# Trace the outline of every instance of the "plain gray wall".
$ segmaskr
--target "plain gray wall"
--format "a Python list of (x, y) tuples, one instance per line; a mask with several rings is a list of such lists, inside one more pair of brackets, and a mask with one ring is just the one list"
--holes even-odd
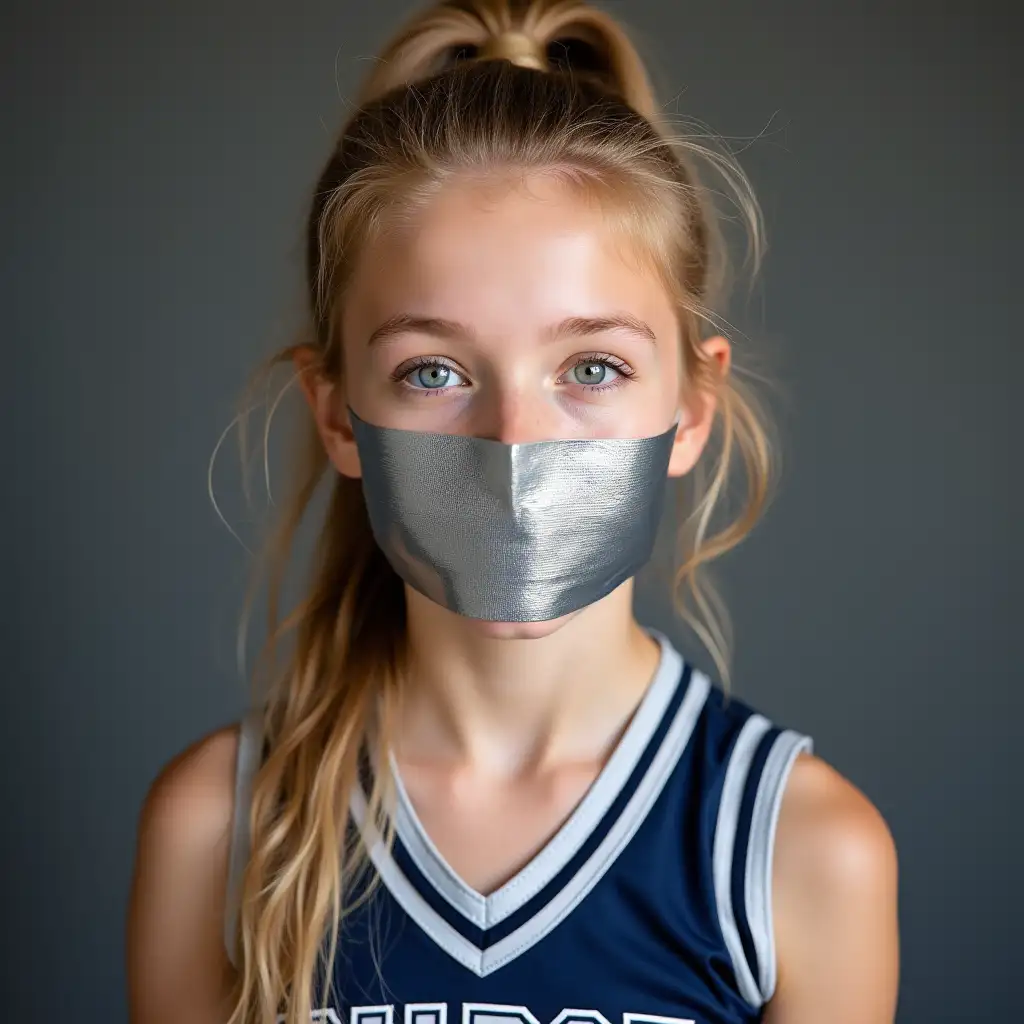
[[(1019, 618), (1022, 609), (1018, 400), (1024, 362), (1018, 325), (1021, 137), (1018, 22), (1007, 4), (975, 3), (632, 0), (621, 6), (679, 110), (739, 139), (766, 133), (741, 156), (766, 209), (771, 248), (761, 289), (742, 320), (765, 350), (783, 393), (776, 405), (787, 463), (781, 492), (766, 521), (721, 570), (737, 625), (736, 690), (771, 714), (816, 736), (818, 751), (865, 790), (891, 822), (902, 858), (903, 1024), (1016, 1020), (1022, 898)], [(4, 763), (4, 1020), (125, 1021), (122, 927), (138, 806), (156, 769), (191, 739), (237, 714), (244, 691), (233, 670), (233, 629), (243, 581), (244, 556), (213, 514), (206, 493), (207, 460), (252, 364), (285, 337), (298, 298), (299, 237), (309, 191), (364, 64), (404, 11), (400, 2), (151, 2), (48, 0), (3, 8), (3, 424), (6, 701), (0, 725)], [(239, 512), (229, 456), (217, 485), (232, 516)], [(665, 605), (644, 597), (642, 613), (657, 625), (671, 623)]]

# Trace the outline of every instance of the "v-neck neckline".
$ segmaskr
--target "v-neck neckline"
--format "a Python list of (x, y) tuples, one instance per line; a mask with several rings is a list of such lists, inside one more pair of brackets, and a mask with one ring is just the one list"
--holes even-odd
[(350, 807), (353, 823), (362, 833), (371, 861), (385, 891), (430, 942), (481, 979), (526, 954), (567, 918), (613, 867), (646, 820), (687, 749), (712, 687), (708, 677), (688, 666), (664, 636), (649, 629), (661, 646), (661, 662), (631, 721), (601, 772), (567, 821), (516, 876), (487, 897), (465, 884), (443, 859), (418, 820), (396, 772), (392, 769), (396, 792), (393, 843), (381, 834), (368, 815), (366, 792), (359, 784), (353, 788)]
[(406, 790), (393, 751), (388, 757), (396, 794), (395, 832), (416, 868), (444, 900), (479, 929), (485, 930), (501, 923), (541, 891), (575, 856), (618, 797), (663, 718), (681, 677), (682, 659), (663, 635), (649, 631), (661, 648), (658, 665), (629, 722), (604, 765), (570, 815), (519, 871), (494, 891), (485, 895), (466, 883), (443, 856), (424, 827)]

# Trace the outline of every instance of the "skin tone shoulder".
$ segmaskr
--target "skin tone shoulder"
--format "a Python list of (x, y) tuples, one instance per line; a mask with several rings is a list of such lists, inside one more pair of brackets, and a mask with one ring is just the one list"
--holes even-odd
[[(677, 319), (657, 278), (610, 229), (598, 208), (581, 200), (554, 177), (535, 176), (525, 181), (464, 185), (436, 195), (428, 207), (378, 238), (362, 253), (343, 306), (344, 383), (317, 377), (311, 352), (298, 355), (302, 386), (329, 456), (340, 473), (359, 477), (361, 469), (346, 410), (380, 426), (491, 437), (509, 443), (553, 438), (652, 436), (679, 422), (669, 472), (681, 476), (696, 465), (713, 423), (714, 398), (685, 391)], [(480, 892), (492, 891), (517, 872), (553, 834), (585, 793), (632, 715), (658, 663), (657, 647), (632, 616), (632, 582), (627, 582), (598, 603), (546, 623), (488, 623), (462, 618), (407, 589), (411, 690), (397, 727), (396, 759), (420, 820), (453, 870)], [(806, 755), (797, 762), (786, 791), (775, 846), (773, 902), (779, 965), (778, 986), (766, 1018), (773, 1024), (885, 1024), (893, 1020), (897, 978), (895, 853), (885, 824), (866, 798), (824, 763)], [(233, 794), (235, 734), (223, 730), (173, 761), (154, 786), (143, 813), (129, 930), (132, 1024), (222, 1023), (230, 976), (222, 939), (223, 892)], [(724, 373), (729, 369), (729, 343), (713, 337), (704, 342), (705, 355)]]
[(773, 873), (774, 922), (778, 962), (778, 980), (775, 994), (768, 1006), (764, 1024), (888, 1024), (894, 1020), (897, 1000), (899, 955), (897, 907), (897, 861), (894, 843), (884, 820), (868, 799), (826, 763), (816, 757), (802, 755), (794, 766), (784, 796), (775, 843)]
[(169, 763), (151, 787), (140, 818), (126, 940), (129, 1012), (131, 1024), (223, 1024), (228, 1019), (231, 972), (224, 941), (224, 907), (233, 806), (237, 728), (226, 728), (203, 738)]

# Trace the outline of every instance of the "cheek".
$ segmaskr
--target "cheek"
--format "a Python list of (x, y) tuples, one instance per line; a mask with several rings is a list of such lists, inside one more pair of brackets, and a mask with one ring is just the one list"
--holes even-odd
[(344, 399), (358, 414), (372, 422), (380, 422), (379, 417), (392, 405), (397, 385), (390, 379), (394, 363), (383, 353), (372, 353), (352, 345), (346, 352), (346, 370), (344, 380)]
[(682, 341), (668, 349), (662, 352), (663, 374), (667, 390), (670, 394), (673, 401), (681, 402), (685, 391), (687, 376), (686, 361)]
[(659, 351), (656, 360), (652, 360), (650, 369), (638, 383), (632, 404), (643, 421), (647, 433), (655, 433), (664, 430), (677, 418), (686, 419), (687, 413), (683, 403), (684, 383), (682, 357), (678, 349), (665, 348)]

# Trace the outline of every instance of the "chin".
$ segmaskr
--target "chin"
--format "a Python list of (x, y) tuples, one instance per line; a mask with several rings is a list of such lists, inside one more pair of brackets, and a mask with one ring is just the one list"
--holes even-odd
[(499, 622), (477, 619), (468, 620), (476, 634), (490, 639), (511, 640), (522, 640), (541, 639), (556, 632), (580, 613), (576, 611), (550, 620), (531, 622)]

